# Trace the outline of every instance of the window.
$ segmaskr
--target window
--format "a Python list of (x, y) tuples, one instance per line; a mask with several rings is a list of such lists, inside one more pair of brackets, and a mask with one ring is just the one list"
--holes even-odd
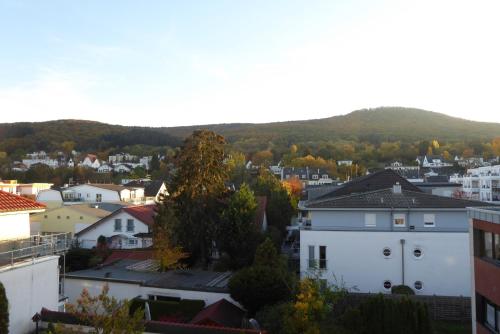
[(316, 267), (315, 260), (315, 246), (308, 246), (309, 257), (307, 258), (309, 259), (308, 264), (308, 268), (314, 268)]
[(96, 202), (101, 202), (102, 200), (102, 194), (96, 194)]
[(66, 219), (70, 219), (70, 216), (66, 216)]
[(484, 256), (491, 258), (493, 258), (493, 234), (490, 232), (484, 232)]
[(319, 179), (319, 175), (314, 174), (313, 176), (312, 174), (312, 179), (314, 180), (318, 180)]
[(399, 227), (404, 227), (405, 225), (405, 214), (394, 214), (393, 218), (393, 222), (394, 226)]
[(382, 254), (383, 252), (384, 257), (389, 258), (391, 255), (391, 249), (387, 247), (385, 249), (384, 247)]
[(417, 247), (417, 248), (414, 249), (413, 254), (415, 258), (421, 258), (423, 254), (422, 250), (421, 249)]
[(392, 285), (391, 281), (389, 280), (387, 280), (383, 282), (383, 285), (384, 289), (389, 290), (391, 289)]
[(493, 247), (494, 257), (492, 257), (498, 261), (500, 261), (500, 234), (495, 234), (494, 236)]
[(78, 217), (81, 219), (79, 220), (83, 220), (83, 216)]
[(128, 242), (128, 244), (132, 246), (133, 245), (137, 245), (138, 241), (137, 239), (129, 239)]
[(134, 220), (132, 219), (127, 219), (127, 232), (134, 232)]
[(47, 219), (48, 217), (48, 215), (44, 215), (44, 218)]
[(114, 224), (114, 231), (120, 231), (121, 233), (122, 228), (121, 219), (115, 219)]
[(376, 214), (370, 213), (365, 213), (365, 226), (368, 227), (375, 227), (376, 225)]
[(422, 290), (423, 287), (423, 283), (420, 281), (416, 281), (414, 284), (414, 288), (419, 291)]
[(496, 318), (495, 305), (487, 301), (485, 304), (486, 304), (485, 321), (488, 326), (494, 329), (496, 328)]
[(58, 214), (57, 219), (61, 219), (61, 215), (60, 217)]
[(435, 225), (435, 215), (433, 214), (424, 214), (424, 227), (434, 227)]
[(324, 179), (328, 179), (329, 178), (327, 174), (323, 174), (322, 177)]
[(319, 246), (319, 269), (325, 269), (327, 268), (326, 251), (326, 246)]

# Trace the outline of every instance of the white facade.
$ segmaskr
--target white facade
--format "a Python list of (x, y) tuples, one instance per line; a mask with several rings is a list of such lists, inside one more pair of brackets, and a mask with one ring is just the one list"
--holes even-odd
[(193, 299), (204, 300), (207, 306), (212, 304), (224, 298), (238, 306), (239, 304), (231, 298), (229, 293), (214, 292), (196, 291), (189, 290), (171, 289), (143, 286), (139, 282), (133, 283), (114, 282), (111, 280), (97, 280), (81, 278), (65, 278), (65, 292), (69, 299), (69, 303), (74, 303), (85, 287), (91, 295), (98, 295), (102, 290), (103, 286), (107, 283), (109, 287), (109, 295), (121, 300), (126, 299), (130, 300), (136, 297), (147, 298), (149, 295), (174, 297), (184, 299)]
[(101, 164), (100, 165), (99, 159), (95, 158), (94, 159), (88, 156), (83, 160), (84, 161), (80, 164), (83, 166), (95, 169), (99, 168)]
[(48, 166), (52, 168), (56, 168), (59, 166), (59, 162), (55, 159), (46, 158), (42, 159), (23, 159), (22, 162), (27, 168), (30, 168), (32, 165), (37, 164), (43, 164)]
[(123, 164), (119, 164), (114, 166), (114, 171), (118, 173), (127, 173), (131, 172), (131, 168)]
[[(115, 238), (110, 246), (112, 248), (130, 249), (135, 248), (142, 248), (141, 239), (134, 237), (135, 234), (140, 233), (149, 233), (149, 226), (142, 222), (133, 216), (122, 210), (121, 212), (107, 217), (96, 223), (89, 229), (78, 234), (77, 238), (81, 248), (92, 248), (96, 246), (98, 237), (102, 235), (108, 238), (116, 237)], [(116, 229), (117, 225), (121, 225), (120, 229)], [(119, 219), (119, 224), (117, 222)]]
[(34, 330), (34, 324), (31, 319), (35, 313), (39, 312), (44, 307), (54, 311), (58, 311), (59, 299), (59, 279), (58, 262), (59, 256), (45, 256), (7, 266), (0, 267), (0, 280), (4, 286), (9, 304), (9, 334), (25, 334)]
[(65, 200), (71, 200), (87, 202), (117, 202), (121, 200), (120, 195), (117, 191), (113, 190), (105, 189), (86, 184), (71, 187), (62, 191)]
[(467, 174), (462, 177), (455, 176), (451, 179), (462, 184), (462, 191), (465, 198), (493, 203), (500, 203), (500, 165), (493, 166), (489, 166), (476, 168), (467, 170)]
[[(8, 212), (0, 213), (0, 240), (30, 238), (30, 226), (29, 213), (26, 211), (22, 212)], [(39, 210), (40, 212), (44, 210)]]
[(113, 171), (113, 167), (107, 164), (103, 164), (96, 170), (100, 173), (108, 173)]
[[(390, 282), (391, 286), (404, 284), (410, 286), (417, 294), (430, 295), (461, 296), (471, 296), (469, 241), (468, 232), (422, 232), (346, 231), (300, 230), (300, 265), (302, 277), (309, 274), (310, 247), (314, 247), (314, 259), (317, 266), (320, 255), (319, 246), (326, 246), (326, 259), (323, 264), (326, 269), (319, 269), (322, 278), (334, 284), (345, 283), (347, 288), (356, 288), (358, 292), (390, 293), (390, 289), (384, 288), (384, 282)], [(415, 249), (420, 249), (421, 256), (417, 258), (414, 254)], [(419, 291), (415, 287), (416, 282), (421, 282), (422, 287)], [(390, 256), (384, 256), (384, 249), (390, 249)], [(404, 239), (404, 247), (400, 244)]]

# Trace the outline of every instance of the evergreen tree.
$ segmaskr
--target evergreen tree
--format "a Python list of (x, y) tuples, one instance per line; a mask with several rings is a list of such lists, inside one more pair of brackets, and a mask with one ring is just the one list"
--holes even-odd
[(0, 281), (0, 333), (8, 333), (9, 321), (8, 301), (7, 298), (5, 289), (3, 284)]
[(204, 264), (208, 265), (216, 236), (217, 227), (224, 204), (223, 200), (226, 192), (225, 182), (228, 177), (228, 168), (225, 162), (225, 138), (210, 131), (196, 131), (186, 139), (184, 145), (177, 158), (176, 165), (177, 169), (174, 177), (172, 198), (175, 203), (179, 220), (183, 223), (175, 225), (174, 234), (180, 244), (190, 255), (193, 260), (201, 260)]

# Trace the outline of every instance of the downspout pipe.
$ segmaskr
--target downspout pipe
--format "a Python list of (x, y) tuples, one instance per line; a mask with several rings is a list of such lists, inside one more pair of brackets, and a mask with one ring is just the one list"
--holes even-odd
[(401, 258), (402, 260), (401, 272), (402, 280), (402, 285), (405, 285), (405, 264), (404, 251), (405, 239), (400, 239), (402, 254)]

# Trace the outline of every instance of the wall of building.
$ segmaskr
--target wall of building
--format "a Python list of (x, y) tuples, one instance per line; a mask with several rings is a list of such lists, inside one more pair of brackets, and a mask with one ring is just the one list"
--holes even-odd
[[(115, 215), (110, 216), (109, 218), (105, 218), (105, 221), (91, 228), (83, 234), (78, 236), (78, 239), (81, 244), (80, 246), (84, 248), (91, 248), (96, 246), (97, 240), (100, 235), (110, 237), (118, 234), (123, 235), (130, 239), (136, 239), (133, 234), (141, 233), (145, 233), (149, 232), (148, 226), (127, 213), (122, 211)], [(127, 231), (127, 219), (133, 219), (134, 223), (134, 231), (130, 232)], [(115, 219), (121, 219), (122, 225), (121, 231), (114, 231)], [(122, 245), (122, 248), (135, 248), (140, 246), (139, 244), (132, 247), (130, 247), (126, 244)]]
[(175, 297), (183, 299), (193, 299), (204, 300), (207, 306), (224, 298), (238, 305), (240, 305), (230, 297), (229, 293), (209, 292), (160, 288), (154, 287), (142, 286), (138, 283), (125, 283), (109, 281), (82, 279), (84, 278), (66, 278), (65, 283), (65, 293), (68, 298), (70, 303), (74, 303), (85, 287), (91, 295), (96, 295), (100, 293), (104, 285), (108, 283), (109, 289), (109, 295), (114, 297), (120, 300), (125, 299), (129, 300), (136, 297), (148, 298), (148, 295)]
[(9, 212), (0, 214), (0, 240), (13, 239), (30, 238), (30, 224), (29, 213), (25, 212)]
[(35, 214), (30, 217), (30, 221), (32, 228), (32, 232), (47, 233), (63, 233), (68, 232), (73, 234), (81, 230), (83, 225), (86, 227), (94, 223), (100, 219), (99, 217), (88, 215), (76, 210), (72, 209), (71, 206), (65, 206), (44, 212)]
[[(309, 213), (312, 228), (342, 229), (353, 230), (378, 230), (382, 231), (401, 230), (408, 230), (410, 226), (414, 226), (415, 231), (459, 231), (468, 232), (468, 220), (466, 210), (443, 211), (430, 209), (428, 210), (405, 210), (395, 209), (391, 211), (390, 209), (376, 210), (372, 209), (368, 210), (361, 210), (357, 209), (349, 210), (311, 210), (310, 208)], [(406, 227), (393, 227), (392, 216), (395, 213), (406, 213)], [(369, 228), (365, 227), (365, 213), (376, 213), (376, 226)], [(424, 214), (435, 214), (435, 227), (424, 227)]]
[(24, 334), (34, 330), (34, 325), (31, 319), (34, 314), (38, 312), (44, 307), (51, 310), (57, 311), (59, 299), (59, 283), (58, 260), (59, 256), (48, 256), (16, 264), (14, 267), (6, 266), (0, 268), (0, 280), (3, 284), (5, 288), (9, 304), (9, 334)]
[[(321, 271), (321, 277), (335, 284), (344, 281), (347, 288), (356, 287), (361, 292), (390, 292), (383, 287), (384, 281), (388, 280), (394, 285), (399, 285), (403, 283), (402, 267), (402, 249), (400, 240), (405, 239), (404, 252), (404, 283), (414, 289), (417, 294), (427, 295), (460, 296), (470, 296), (471, 289), (470, 280), (471, 267), (470, 262), (468, 233), (461, 233), (393, 232), (335, 231), (313, 231), (301, 230), (300, 265), (302, 276), (306, 276), (308, 272), (308, 246), (315, 246), (315, 259), (319, 258), (319, 246), (327, 246), (326, 255), (327, 269)], [(416, 281), (420, 281), (424, 284), (422, 290), (416, 291), (413, 286)], [(419, 248), (423, 252), (421, 258), (415, 258), (413, 252), (415, 248)], [(392, 251), (389, 257), (383, 256), (383, 250), (386, 246)]]
[[(80, 185), (69, 188), (75, 192), (75, 197), (76, 199), (80, 198), (81, 201), (90, 202), (96, 202), (96, 195), (101, 194), (101, 202), (116, 202), (120, 201), (120, 197), (117, 191), (100, 188), (88, 185)], [(81, 193), (81, 196), (77, 195)]]

